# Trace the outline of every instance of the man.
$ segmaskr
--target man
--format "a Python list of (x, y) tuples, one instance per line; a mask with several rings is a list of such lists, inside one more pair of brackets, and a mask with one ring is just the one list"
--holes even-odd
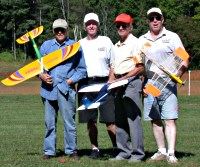
[[(74, 86), (78, 81), (86, 76), (86, 71), (85, 62), (81, 51), (79, 51), (71, 58), (63, 62), (55, 67), (39, 75), (42, 81), (41, 90), (40, 94), (41, 94), (43, 100), (45, 111), (45, 127), (44, 150), (44, 154), (43, 158), (48, 159), (54, 157), (56, 154), (56, 128), (57, 116), (59, 110), (63, 119), (64, 127), (64, 150), (65, 154), (71, 157), (77, 157), (77, 147), (76, 142), (77, 134), (76, 136), (75, 113), (76, 109), (75, 108), (75, 91)], [(54, 39), (48, 40), (43, 43), (40, 49), (41, 54), (45, 56), (47, 54), (56, 50), (64, 47), (68, 45), (72, 45), (75, 41), (68, 38), (67, 35), (68, 25), (66, 21), (62, 19), (58, 19), (53, 22), (53, 30), (55, 37)]]
[[(178, 113), (177, 90), (176, 85), (172, 80), (162, 92), (160, 96), (156, 98), (148, 94), (144, 99), (144, 120), (151, 120), (154, 135), (158, 149), (158, 151), (149, 159), (152, 161), (167, 159), (168, 163), (175, 163), (179, 161), (175, 156), (176, 131), (176, 119), (178, 119)], [(148, 50), (148, 56), (157, 60), (157, 63), (163, 63), (161, 57), (168, 56), (173, 53), (174, 50), (179, 47), (183, 47), (182, 43), (178, 35), (170, 31), (166, 30), (163, 25), (164, 19), (163, 15), (160, 9), (155, 7), (148, 10), (147, 14), (149, 26), (150, 30), (139, 38), (139, 42), (145, 50), (144, 44), (148, 42), (152, 46)], [(152, 77), (155, 72), (161, 74), (164, 79), (167, 75), (157, 68), (156, 69), (153, 63), (149, 65), (151, 67), (146, 67), (148, 82), (150, 82)], [(188, 66), (188, 61), (181, 64), (183, 65), (179, 71), (178, 75), (182, 76)], [(165, 138), (166, 140), (168, 149), (166, 153)], [(174, 68), (172, 63), (170, 67)]]
[(129, 79), (130, 81), (127, 85), (123, 87), (116, 90), (118, 92), (115, 99), (116, 128), (116, 136), (117, 146), (120, 150), (119, 154), (114, 158), (109, 160), (127, 160), (130, 162), (140, 162), (144, 158), (143, 133), (141, 122), (141, 112), (142, 102), (140, 94), (142, 88), (142, 84), (141, 80), (139, 76), (143, 73), (144, 67), (142, 63), (142, 59), (138, 53), (137, 55), (137, 49), (138, 39), (131, 34), (132, 28), (133, 18), (129, 15), (125, 13), (122, 13), (115, 18), (116, 25), (118, 34), (120, 39), (115, 45), (115, 54), (112, 60), (112, 69), (110, 74), (109, 81), (112, 82), (115, 80)]
[[(83, 50), (87, 71), (88, 77), (84, 80), (82, 82), (81, 86), (90, 84), (94, 84), (105, 83), (108, 81), (108, 77), (110, 68), (110, 59), (113, 53), (113, 45), (111, 41), (108, 37), (98, 35), (99, 21), (98, 15), (94, 13), (87, 13), (84, 18), (84, 28), (88, 36), (80, 40), (81, 46)], [(95, 159), (100, 156), (100, 152), (98, 146), (98, 131), (97, 127), (98, 109), (93, 109), (91, 110), (85, 110), (79, 112), (79, 121), (82, 123), (87, 123), (87, 127), (88, 133), (90, 140), (92, 149), (91, 153), (89, 157)], [(108, 96), (107, 100), (103, 105), (99, 107), (100, 115), (99, 121), (106, 124), (107, 130), (109, 135), (112, 142), (113, 147), (116, 147), (115, 131), (115, 127), (114, 120), (115, 122), (114, 107), (114, 102), (112, 96)], [(89, 98), (93, 98), (97, 96), (97, 93), (89, 93), (84, 95)]]

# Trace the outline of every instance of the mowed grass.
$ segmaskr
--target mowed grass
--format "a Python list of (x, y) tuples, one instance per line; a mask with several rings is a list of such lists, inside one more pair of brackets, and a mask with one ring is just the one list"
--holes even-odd
[[(1, 167), (11, 166), (26, 167), (33, 166), (45, 167), (68, 166), (76, 167), (74, 166), (92, 167), (96, 166), (101, 167), (107, 166), (111, 167), (118, 166), (139, 166), (143, 167), (164, 166), (169, 166), (165, 161), (161, 162), (152, 163), (145, 161), (141, 163), (131, 164), (125, 161), (119, 162), (112, 162), (108, 161), (108, 158), (112, 157), (112, 147), (104, 124), (98, 124), (99, 130), (99, 145), (101, 149), (102, 155), (101, 159), (97, 160), (92, 160), (87, 157), (89, 153), (90, 145), (86, 129), (86, 125), (77, 123), (78, 137), (78, 145), (80, 157), (81, 157), (79, 161), (74, 161), (70, 160), (63, 164), (59, 163), (58, 161), (61, 155), (63, 155), (63, 127), (60, 115), (58, 120), (57, 143), (58, 157), (48, 160), (42, 160), (42, 151), (44, 132), (44, 119), (43, 106), (40, 97), (37, 95), (0, 95), (0, 162)], [(176, 154), (179, 159), (179, 162), (177, 166), (185, 167), (200, 166), (200, 149), (199, 145), (200, 141), (200, 111), (199, 106), (200, 96), (179, 96), (180, 106), (180, 118), (177, 122), (178, 129), (177, 142), (177, 152)], [(153, 137), (151, 127), (149, 122), (143, 122), (146, 158), (150, 157), (156, 149), (155, 143)]]

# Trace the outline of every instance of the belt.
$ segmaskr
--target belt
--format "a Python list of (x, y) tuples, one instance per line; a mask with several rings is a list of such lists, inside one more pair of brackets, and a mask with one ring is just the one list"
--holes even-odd
[(108, 76), (104, 76), (100, 77), (99, 76), (95, 76), (93, 77), (88, 77), (88, 80), (91, 81), (98, 81), (96, 82), (101, 81), (107, 81), (108, 80)]
[(117, 79), (125, 76), (126, 75), (128, 74), (126, 73), (122, 74), (115, 74), (115, 78)]

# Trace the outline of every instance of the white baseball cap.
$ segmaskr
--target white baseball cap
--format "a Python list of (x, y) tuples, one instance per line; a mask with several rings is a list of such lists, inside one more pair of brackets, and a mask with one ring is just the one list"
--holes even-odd
[(84, 24), (91, 20), (93, 20), (97, 22), (99, 25), (99, 19), (97, 14), (93, 13), (89, 13), (85, 15), (84, 20)]
[(53, 23), (53, 27), (52, 25), (53, 29), (58, 28), (62, 28), (67, 29), (68, 27), (68, 22), (67, 24), (66, 20), (62, 19), (58, 18), (60, 19), (56, 19)]
[(161, 15), (163, 15), (160, 9), (155, 7), (152, 8), (147, 11), (147, 16), (152, 13), (157, 13)]

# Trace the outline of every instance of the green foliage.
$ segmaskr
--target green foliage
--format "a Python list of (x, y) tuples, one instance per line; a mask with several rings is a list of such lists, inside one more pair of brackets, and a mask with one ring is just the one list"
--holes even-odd
[[(1, 25), (0, 34), (0, 52), (7, 50), (13, 50), (14, 42), (14, 34), (18, 37), (24, 34), (28, 30), (30, 30), (40, 25), (40, 24), (44, 26), (44, 33), (37, 38), (38, 42), (38, 47), (46, 39), (52, 38), (52, 24), (55, 19), (60, 18), (65, 18), (69, 24), (69, 36), (73, 39), (75, 35), (79, 39), (85, 36), (85, 32), (83, 28), (83, 19), (85, 14), (89, 12), (94, 12), (98, 14), (100, 19), (100, 34), (109, 36), (112, 39), (113, 43), (117, 42), (118, 37), (115, 26), (113, 22), (115, 18), (119, 13), (124, 12), (131, 14), (134, 17), (133, 34), (138, 37), (143, 34), (149, 29), (146, 20), (146, 13), (149, 8), (154, 7), (159, 7), (163, 12), (166, 22), (167, 27), (169, 27), (169, 30), (174, 31), (180, 35), (184, 44), (191, 55), (196, 55), (195, 61), (192, 61), (192, 66), (195, 68), (199, 68), (199, 64), (194, 62), (200, 59), (199, 49), (199, 42), (197, 38), (199, 36), (200, 16), (200, 0), (143, 0), (139, 1), (127, 0), (120, 0), (116, 1), (112, 0), (60, 0), (56, 1), (42, 0), (33, 0), (29, 1), (25, 0), (18, 0), (14, 1), (8, 0), (0, 0), (0, 21)], [(34, 53), (30, 51), (31, 47), (27, 46), (27, 55), (33, 57), (34, 57)], [(184, 17), (187, 17), (188, 22), (180, 19)], [(17, 46), (17, 48), (24, 50), (24, 46)], [(74, 34), (74, 29), (76, 26), (78, 31)], [(178, 20), (180, 24), (176, 24)], [(191, 29), (193, 33), (190, 35)]]
[[(6, 52), (1, 52), (0, 55), (0, 61), (7, 62), (11, 62), (16, 61), (15, 59), (14, 61), (14, 58), (13, 53), (5, 51)], [(21, 62), (25, 61), (25, 53), (20, 50), (18, 50), (17, 56), (17, 61), (19, 62)]]
[(186, 49), (190, 55), (191, 57), (191, 62), (190, 69), (200, 69), (200, 56), (199, 58), (200, 52), (200, 31), (197, 30), (200, 29), (200, 24), (196, 21), (190, 17), (186, 16), (180, 16), (170, 22), (167, 22), (169, 29), (173, 29), (176, 33), (178, 33)]

